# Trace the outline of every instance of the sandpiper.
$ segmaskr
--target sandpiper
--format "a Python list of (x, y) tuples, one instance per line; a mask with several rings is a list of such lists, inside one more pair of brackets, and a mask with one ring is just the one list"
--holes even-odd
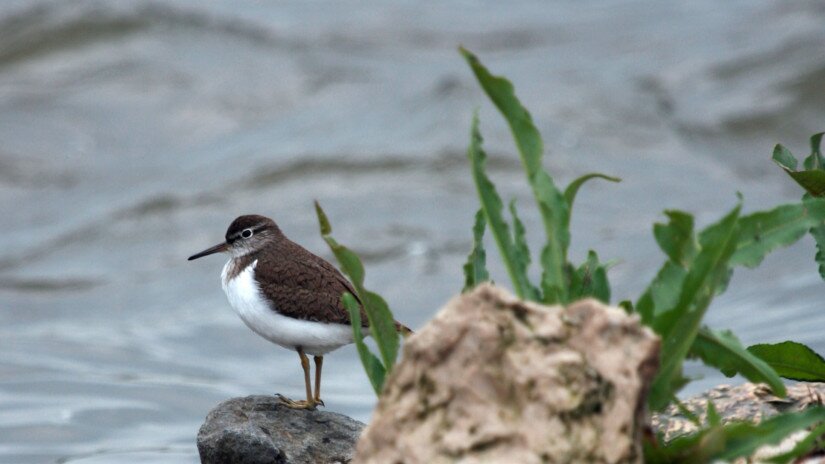
[[(354, 341), (348, 313), (341, 301), (342, 294), (348, 292), (357, 297), (352, 285), (333, 265), (288, 239), (273, 220), (259, 215), (244, 215), (235, 219), (228, 228), (223, 242), (189, 257), (189, 261), (218, 252), (228, 252), (231, 256), (221, 272), (222, 287), (231, 305), (249, 328), (264, 338), (283, 347), (297, 351), (303, 368), (307, 399), (295, 401), (279, 395), (286, 406), (302, 409), (314, 409), (318, 404), (323, 405), (320, 395), (321, 370), (325, 354)], [(316, 366), (314, 396), (310, 381), (310, 366), (307, 354), (312, 355)], [(367, 318), (362, 309), (361, 319), (363, 327), (368, 328)], [(408, 328), (396, 322), (397, 331), (409, 332)]]

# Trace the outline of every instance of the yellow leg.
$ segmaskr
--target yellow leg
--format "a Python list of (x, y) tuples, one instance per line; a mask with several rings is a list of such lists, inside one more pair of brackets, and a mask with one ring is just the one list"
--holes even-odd
[(323, 356), (314, 356), (314, 360), (316, 368), (315, 375), (315, 394), (314, 399), (317, 404), (324, 405), (324, 404), (320, 397), (321, 377), (322, 368), (323, 362)]
[(317, 402), (313, 397), (312, 393), (310, 377), (310, 367), (309, 360), (302, 348), (298, 347), (297, 351), (299, 355), (304, 373), (304, 377), (305, 383), (307, 400), (292, 400), (278, 394), (278, 396), (281, 402), (288, 407), (295, 409), (315, 409)]

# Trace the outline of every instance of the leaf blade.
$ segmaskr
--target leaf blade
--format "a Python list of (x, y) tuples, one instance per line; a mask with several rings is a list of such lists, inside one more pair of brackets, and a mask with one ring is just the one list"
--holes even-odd
[(486, 267), (486, 252), (484, 248), (483, 241), (484, 232), (486, 227), (486, 220), (483, 210), (479, 209), (476, 213), (473, 229), (473, 245), (466, 262), (463, 267), (465, 276), (465, 285), (462, 292), (467, 292), (481, 283), (489, 280), (489, 273)]
[(785, 387), (779, 375), (770, 364), (745, 348), (734, 334), (729, 331), (713, 331), (706, 327), (702, 327), (698, 333), (690, 352), (692, 356), (699, 357), (705, 364), (717, 367), (726, 377), (731, 377), (738, 373), (753, 383), (767, 383), (776, 396), (785, 397)]
[(485, 172), (486, 154), (481, 147), (483, 141), (478, 126), (479, 122), (477, 112), (473, 117), (471, 127), (471, 141), (467, 151), (467, 155), (471, 163), (471, 171), (481, 206), (502, 260), (509, 275), (516, 294), (523, 299), (530, 295), (530, 287), (526, 274), (519, 271), (517, 253), (507, 222), (503, 219), (503, 203), (494, 185)]
[(497, 108), (508, 124), (520, 155), (527, 179), (532, 188), (535, 199), (539, 207), (545, 231), (546, 244), (541, 254), (543, 301), (547, 303), (567, 302), (567, 289), (565, 285), (565, 269), (567, 265), (567, 250), (569, 246), (569, 207), (563, 195), (553, 183), (552, 179), (542, 166), (542, 158), (544, 147), (540, 134), (533, 123), (531, 115), (516, 96), (513, 85), (504, 77), (492, 75), (476, 56), (461, 46), (459, 50), (465, 59), (485, 93)]
[(795, 243), (812, 228), (825, 223), (825, 199), (811, 199), (799, 203), (782, 205), (768, 211), (763, 211), (744, 216), (740, 220), (740, 235), (735, 252), (730, 261), (732, 266), (739, 265), (752, 268), (760, 264), (766, 255), (775, 249)]
[(655, 322), (662, 328), (662, 357), (661, 368), (651, 387), (650, 402), (651, 408), (658, 410), (666, 405), (680, 383), (682, 363), (694, 342), (706, 310), (715, 293), (716, 289), (728, 276), (728, 261), (735, 248), (737, 222), (741, 206), (737, 206), (718, 222), (706, 228), (700, 236), (701, 251), (697, 255), (683, 282), (678, 303), (674, 309), (659, 316)]
[(571, 210), (578, 191), (585, 182), (594, 179), (601, 179), (616, 183), (621, 182), (620, 178), (599, 173), (590, 173), (581, 176), (571, 182), (565, 190), (564, 196)]
[(825, 359), (809, 347), (803, 344), (791, 341), (786, 341), (781, 343), (771, 344), (758, 344), (747, 347), (747, 351), (758, 357), (774, 368), (779, 375), (788, 379), (802, 381), (820, 382), (825, 381)]
[(342, 297), (343, 304), (349, 313), (354, 335), (354, 342), (361, 361), (370, 382), (376, 394), (381, 393), (386, 375), (386, 370), (379, 360), (369, 349), (363, 340), (363, 335), (361, 331), (360, 306), (353, 295), (346, 291)]

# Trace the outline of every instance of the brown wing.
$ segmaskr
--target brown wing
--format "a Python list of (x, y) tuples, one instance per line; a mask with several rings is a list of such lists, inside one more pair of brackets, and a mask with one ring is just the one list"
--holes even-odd
[[(275, 253), (265, 253), (258, 257), (258, 263), (255, 270), (256, 279), (262, 292), (273, 304), (274, 310), (288, 317), (305, 320), (350, 324), (349, 315), (340, 299), (344, 292), (349, 292), (358, 298), (352, 286), (333, 265), (293, 243), (280, 248)], [(362, 308), (361, 313), (362, 326), (367, 327), (369, 323)]]

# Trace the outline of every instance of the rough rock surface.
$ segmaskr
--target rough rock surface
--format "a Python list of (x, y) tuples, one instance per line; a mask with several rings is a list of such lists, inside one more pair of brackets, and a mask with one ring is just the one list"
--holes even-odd
[(341, 414), (317, 410), (311, 411), (290, 409), (280, 404), (277, 398), (270, 396), (249, 396), (242, 398), (234, 398), (221, 403), (209, 413), (198, 434), (197, 441), (201, 462), (207, 464), (283, 464), (347, 463), (352, 459), (354, 444), (365, 425)]
[(390, 376), (371, 423), (357, 443), (356, 463), (387, 463), (502, 462), (515, 463), (582, 462), (597, 463), (642, 462), (639, 436), (644, 424), (645, 394), (657, 367), (658, 339), (651, 331), (641, 326), (636, 318), (589, 299), (564, 308), (521, 302), (501, 288), (485, 285), (452, 300), (425, 327), (406, 340), (403, 358)]
[[(707, 424), (707, 406), (709, 401), (713, 402), (714, 406), (723, 422), (744, 421), (758, 422), (784, 412), (799, 411), (814, 405), (821, 405), (825, 396), (825, 384), (801, 382), (793, 385), (787, 385), (787, 396), (783, 398), (775, 397), (765, 385), (748, 383), (736, 386), (721, 385), (696, 396), (683, 401), (686, 408), (699, 418), (702, 423)], [(653, 414), (651, 424), (655, 431), (662, 432), (667, 440), (696, 431), (697, 426), (681, 413), (677, 407), (672, 405), (661, 413)], [(775, 445), (767, 445), (760, 448), (750, 457), (736, 460), (734, 464), (769, 462), (770, 458), (789, 451), (801, 440), (807, 436), (808, 432), (803, 430), (790, 435)], [(821, 464), (825, 462), (819, 452), (817, 456), (809, 456), (795, 462), (802, 464)]]
[[(736, 386), (721, 385), (696, 396), (683, 401), (684, 406), (705, 424), (707, 420), (707, 405), (710, 400), (724, 423), (736, 420), (758, 422), (783, 412), (798, 411), (813, 405), (822, 404), (825, 397), (825, 383), (799, 383), (787, 386), (787, 396), (783, 398), (775, 397), (765, 385), (748, 383)], [(651, 425), (655, 431), (664, 433), (666, 440), (696, 431), (696, 425), (680, 412), (676, 406), (672, 405), (661, 413), (652, 414)]]

